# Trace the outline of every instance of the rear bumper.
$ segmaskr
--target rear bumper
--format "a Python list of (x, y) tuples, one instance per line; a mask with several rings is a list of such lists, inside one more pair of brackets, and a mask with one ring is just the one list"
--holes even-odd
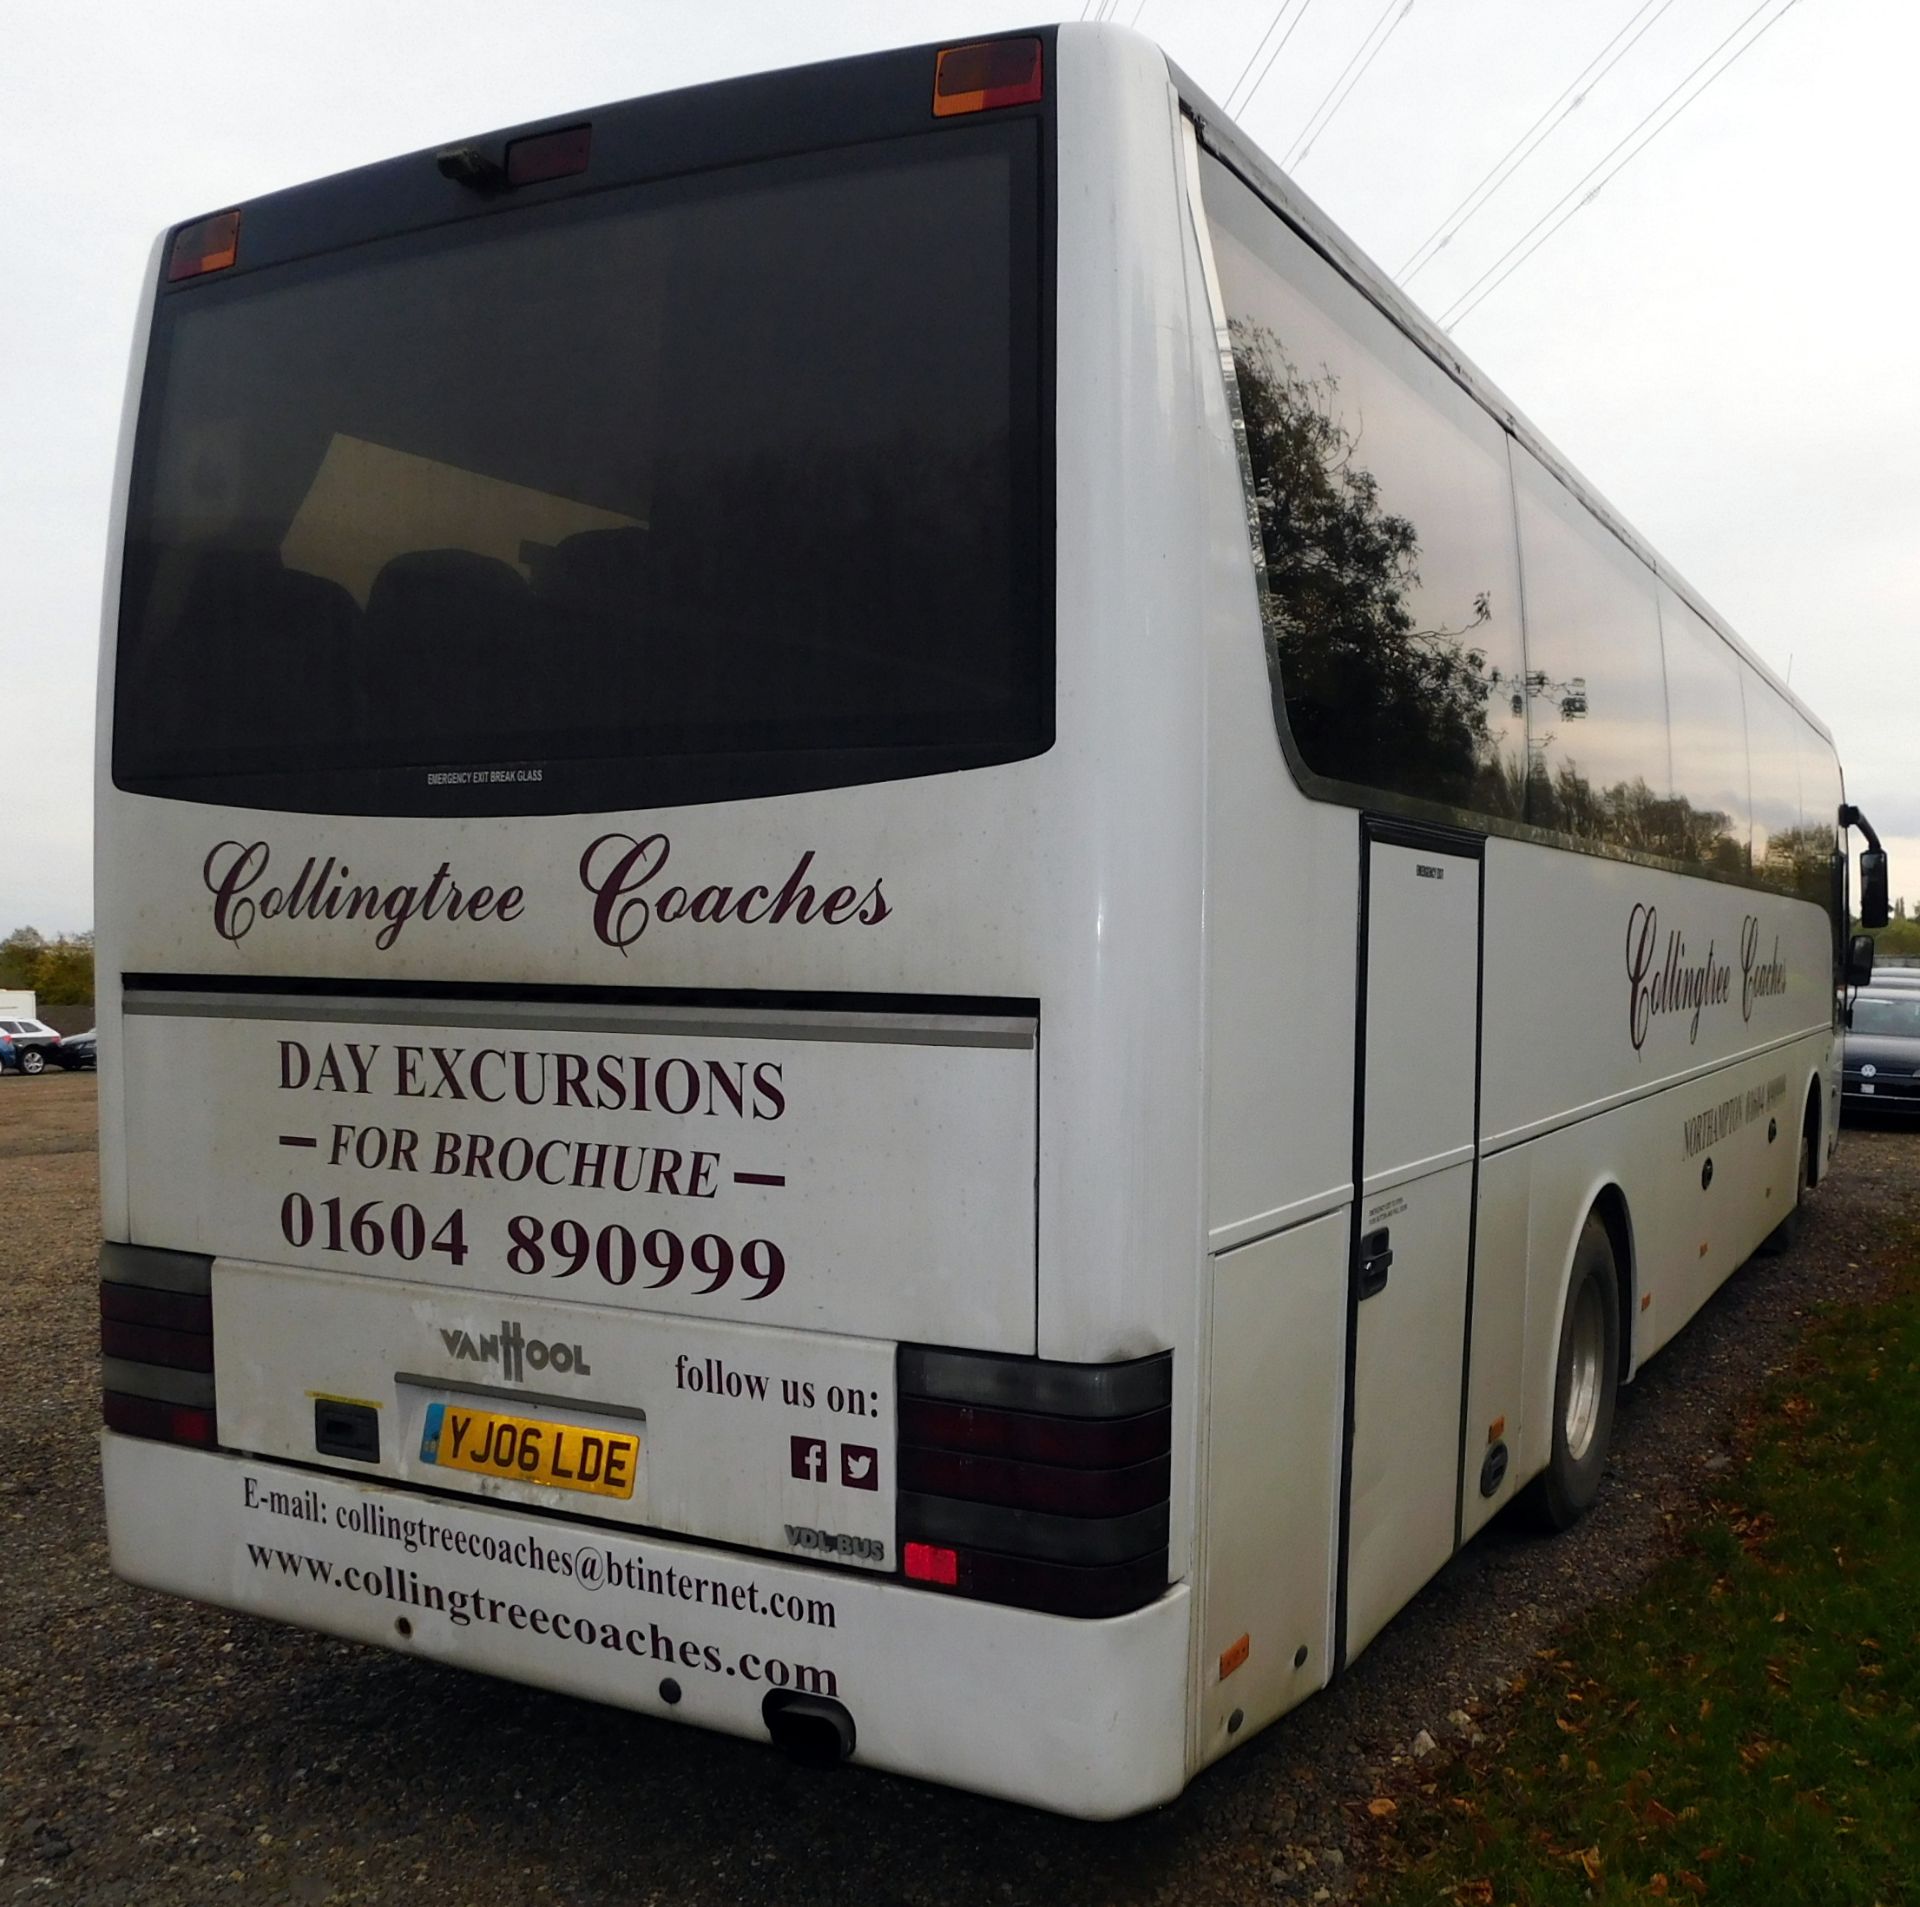
[(858, 1763), (1090, 1818), (1119, 1818), (1173, 1798), (1185, 1784), (1189, 1595), (1183, 1584), (1142, 1610), (1106, 1621), (1077, 1621), (951, 1598), (850, 1571), (835, 1572), (385, 1486), (287, 1465), (106, 1434), (101, 1444), (113, 1569), (135, 1584), (670, 1719), (765, 1741), (761, 1704), (771, 1687), (832, 1694), (855, 1718)]

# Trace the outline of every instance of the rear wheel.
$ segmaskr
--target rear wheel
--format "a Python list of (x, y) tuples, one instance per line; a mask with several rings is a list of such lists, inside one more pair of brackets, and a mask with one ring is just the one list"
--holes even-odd
[(1616, 1403), (1620, 1335), (1619, 1274), (1612, 1239), (1598, 1211), (1590, 1212), (1578, 1240), (1559, 1340), (1554, 1393), (1552, 1450), (1548, 1467), (1518, 1498), (1524, 1516), (1538, 1527), (1554, 1532), (1568, 1528), (1582, 1516), (1596, 1498), (1607, 1458)]
[(37, 1048), (27, 1048), (21, 1052), (19, 1061), (22, 1072), (28, 1075), (37, 1075), (44, 1071), (46, 1064), (45, 1055)]

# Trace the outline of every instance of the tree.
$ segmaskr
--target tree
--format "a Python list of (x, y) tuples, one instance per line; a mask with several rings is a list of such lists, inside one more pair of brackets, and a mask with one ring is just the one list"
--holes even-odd
[(16, 929), (0, 942), (0, 987), (34, 991), (40, 1005), (90, 1005), (94, 996), (94, 962), (93, 935), (89, 932), (63, 935), (51, 940), (30, 925)]

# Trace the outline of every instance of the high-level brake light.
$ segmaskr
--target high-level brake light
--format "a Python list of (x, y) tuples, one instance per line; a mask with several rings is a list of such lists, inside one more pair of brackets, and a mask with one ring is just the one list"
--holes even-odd
[(217, 214), (181, 229), (176, 235), (169, 253), (166, 275), (169, 282), (175, 282), (232, 267), (236, 262), (241, 213), (236, 209)]
[(590, 159), (591, 125), (582, 124), (517, 140), (506, 147), (505, 168), (507, 185), (514, 187), (585, 173)]
[(1019, 38), (966, 45), (941, 51), (937, 58), (933, 100), (934, 116), (951, 116), (1039, 101), (1043, 96), (1042, 42), (1037, 38)]

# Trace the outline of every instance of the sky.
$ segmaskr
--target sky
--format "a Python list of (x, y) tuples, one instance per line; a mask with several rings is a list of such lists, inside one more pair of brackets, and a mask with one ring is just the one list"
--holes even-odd
[[(1578, 212), (1452, 330), (1456, 343), (1832, 728), (1849, 785), (1891, 850), (1894, 892), (1920, 896), (1920, 672), (1910, 621), (1920, 600), (1920, 355), (1914, 317), (1912, 74), (1920, 65), (1920, 6), (1900, 0), (1295, 0), (1109, 0), (1223, 103), (1274, 20), (1289, 40), (1235, 118), (1280, 161), (1325, 120), (1291, 168), (1303, 189), (1392, 275), (1619, 35), (1645, 30), (1409, 286), (1438, 316), (1563, 199)], [(8, 9), (0, 101), (0, 926), (89, 927), (94, 667), (113, 466), (135, 309), (155, 234), (173, 221), (371, 160), (622, 97), (890, 45), (962, 40), (1046, 17), (992, 0), (814, 0), (809, 4), (460, 0), (193, 0), (191, 5), (68, 0)], [(1730, 34), (1726, 54), (1778, 21), (1588, 203), (1586, 175)]]

